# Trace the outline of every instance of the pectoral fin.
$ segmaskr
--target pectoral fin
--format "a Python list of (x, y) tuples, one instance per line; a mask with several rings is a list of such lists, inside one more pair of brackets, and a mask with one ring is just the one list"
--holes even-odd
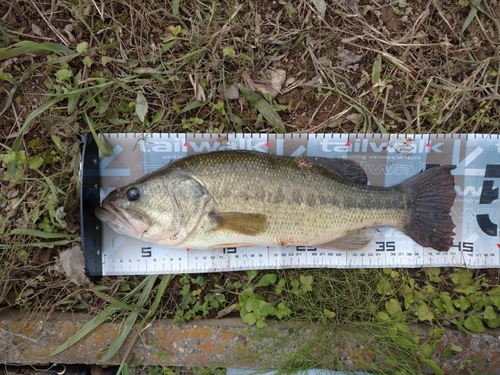
[(216, 224), (215, 230), (228, 231), (234, 232), (246, 235), (253, 236), (263, 233), (267, 229), (268, 223), (266, 215), (260, 214), (236, 212), (225, 212), (221, 213), (215, 213), (210, 215), (210, 217)]
[(334, 250), (358, 250), (362, 249), (368, 245), (372, 241), (373, 237), (371, 232), (364, 229), (353, 231), (344, 236), (327, 243), (315, 245), (316, 247), (325, 249)]

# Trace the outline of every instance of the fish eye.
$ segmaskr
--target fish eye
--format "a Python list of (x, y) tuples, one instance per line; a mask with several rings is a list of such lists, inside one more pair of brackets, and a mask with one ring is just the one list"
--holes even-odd
[(129, 201), (136, 201), (140, 199), (141, 195), (141, 193), (139, 189), (135, 187), (133, 187), (127, 190), (129, 191), (126, 192), (126, 196)]

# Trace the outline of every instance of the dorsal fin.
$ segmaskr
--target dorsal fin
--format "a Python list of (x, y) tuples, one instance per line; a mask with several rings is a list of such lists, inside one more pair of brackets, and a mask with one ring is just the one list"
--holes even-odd
[(350, 159), (336, 158), (310, 157), (304, 157), (305, 160), (313, 164), (319, 165), (335, 175), (337, 178), (342, 179), (346, 181), (358, 184), (367, 185), (367, 176), (365, 172), (361, 166), (356, 162)]

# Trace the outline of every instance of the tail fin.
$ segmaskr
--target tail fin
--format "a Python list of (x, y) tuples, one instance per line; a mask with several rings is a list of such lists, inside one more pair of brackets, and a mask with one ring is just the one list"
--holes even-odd
[(408, 217), (402, 230), (416, 242), (425, 247), (431, 247), (440, 251), (448, 251), (452, 245), (455, 225), (452, 220), (450, 214), (450, 210), (456, 194), (454, 188), (454, 178), (451, 174), (451, 170), (455, 169), (455, 166), (449, 165), (444, 165), (431, 168), (403, 182), (400, 187), (407, 198)]

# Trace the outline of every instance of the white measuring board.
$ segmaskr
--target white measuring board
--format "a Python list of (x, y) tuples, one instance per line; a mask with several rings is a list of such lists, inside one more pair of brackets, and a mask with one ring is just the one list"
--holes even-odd
[[(309, 268), (315, 267), (348, 268), (423, 267), (447, 266), (477, 268), (500, 268), (499, 214), (500, 160), (500, 139), (498, 135), (457, 135), (305, 134), (123, 134), (104, 134), (113, 149), (113, 155), (109, 157), (99, 156), (99, 199), (101, 200), (114, 189), (127, 184), (177, 159), (193, 154), (228, 149), (245, 149), (280, 155), (348, 158), (357, 161), (366, 172), (370, 184), (376, 186), (392, 186), (431, 166), (438, 164), (453, 164), (457, 166), (454, 172), (457, 196), (451, 211), (456, 233), (453, 246), (447, 253), (420, 246), (397, 229), (389, 227), (373, 228), (374, 241), (361, 251), (335, 251), (303, 247), (265, 247), (194, 250), (174, 249), (133, 239), (115, 232), (105, 225), (99, 226), (99, 220), (95, 226), (101, 233), (100, 245), (94, 238), (94, 249), (91, 255), (92, 264), (88, 261), (87, 268), (96, 267), (90, 273), (106, 275), (127, 275), (216, 272), (255, 269)], [(87, 158), (95, 160), (95, 153), (88, 153)]]

